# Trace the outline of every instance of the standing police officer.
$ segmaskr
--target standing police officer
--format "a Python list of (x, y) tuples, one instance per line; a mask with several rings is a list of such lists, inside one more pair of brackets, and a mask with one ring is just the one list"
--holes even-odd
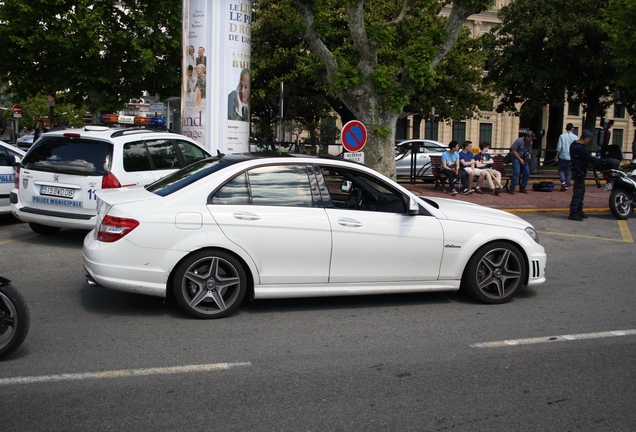
[(570, 154), (572, 167), (573, 187), (573, 194), (570, 206), (570, 212), (568, 220), (581, 221), (588, 217), (583, 213), (583, 205), (585, 190), (585, 180), (587, 171), (588, 163), (599, 165), (602, 163), (601, 159), (591, 156), (585, 147), (593, 137), (593, 133), (585, 128), (578, 140), (573, 142), (570, 146)]

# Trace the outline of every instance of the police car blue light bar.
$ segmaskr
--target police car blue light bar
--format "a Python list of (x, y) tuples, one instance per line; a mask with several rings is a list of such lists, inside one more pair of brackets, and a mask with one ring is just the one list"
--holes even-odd
[(100, 123), (109, 124), (121, 124), (154, 127), (161, 128), (165, 127), (166, 123), (163, 118), (158, 118), (138, 116), (131, 116), (111, 114), (104, 114), (99, 117)]

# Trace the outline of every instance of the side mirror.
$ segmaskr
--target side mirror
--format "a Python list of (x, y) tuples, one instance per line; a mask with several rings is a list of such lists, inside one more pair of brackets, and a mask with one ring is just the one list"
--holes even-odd
[(350, 193), (353, 188), (353, 184), (352, 182), (348, 180), (343, 180), (345, 181), (342, 181), (340, 189), (341, 189), (341, 192), (348, 193)]
[(418, 215), (420, 211), (419, 205), (415, 199), (411, 197), (409, 197), (408, 210), (408, 215)]

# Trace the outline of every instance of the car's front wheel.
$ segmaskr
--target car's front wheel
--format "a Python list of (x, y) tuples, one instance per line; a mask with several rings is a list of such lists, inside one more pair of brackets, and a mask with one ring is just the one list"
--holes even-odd
[(472, 297), (484, 303), (493, 304), (505, 303), (510, 300), (523, 285), (526, 279), (527, 267), (521, 251), (514, 245), (504, 242), (494, 242), (480, 248), (470, 259), (464, 273), (462, 280), (462, 289)]
[(182, 309), (194, 317), (208, 319), (225, 317), (234, 311), (240, 304), (244, 297), (247, 287), (247, 276), (242, 264), (232, 255), (222, 251), (214, 250), (205, 250), (193, 254), (180, 264), (176, 271), (173, 286), (175, 297)]
[(53, 227), (44, 225), (37, 223), (29, 223), (30, 228), (36, 233), (42, 235), (46, 236), (55, 234), (60, 231), (60, 227)]

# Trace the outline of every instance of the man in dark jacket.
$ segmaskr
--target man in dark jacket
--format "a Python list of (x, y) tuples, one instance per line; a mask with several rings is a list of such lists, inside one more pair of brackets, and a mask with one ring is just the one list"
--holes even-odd
[(583, 206), (585, 190), (585, 181), (588, 164), (601, 165), (601, 159), (591, 156), (585, 147), (593, 137), (593, 133), (585, 128), (578, 140), (573, 142), (570, 146), (570, 153), (572, 169), (573, 185), (573, 193), (570, 205), (570, 212), (568, 220), (581, 221), (588, 217), (583, 213)]

